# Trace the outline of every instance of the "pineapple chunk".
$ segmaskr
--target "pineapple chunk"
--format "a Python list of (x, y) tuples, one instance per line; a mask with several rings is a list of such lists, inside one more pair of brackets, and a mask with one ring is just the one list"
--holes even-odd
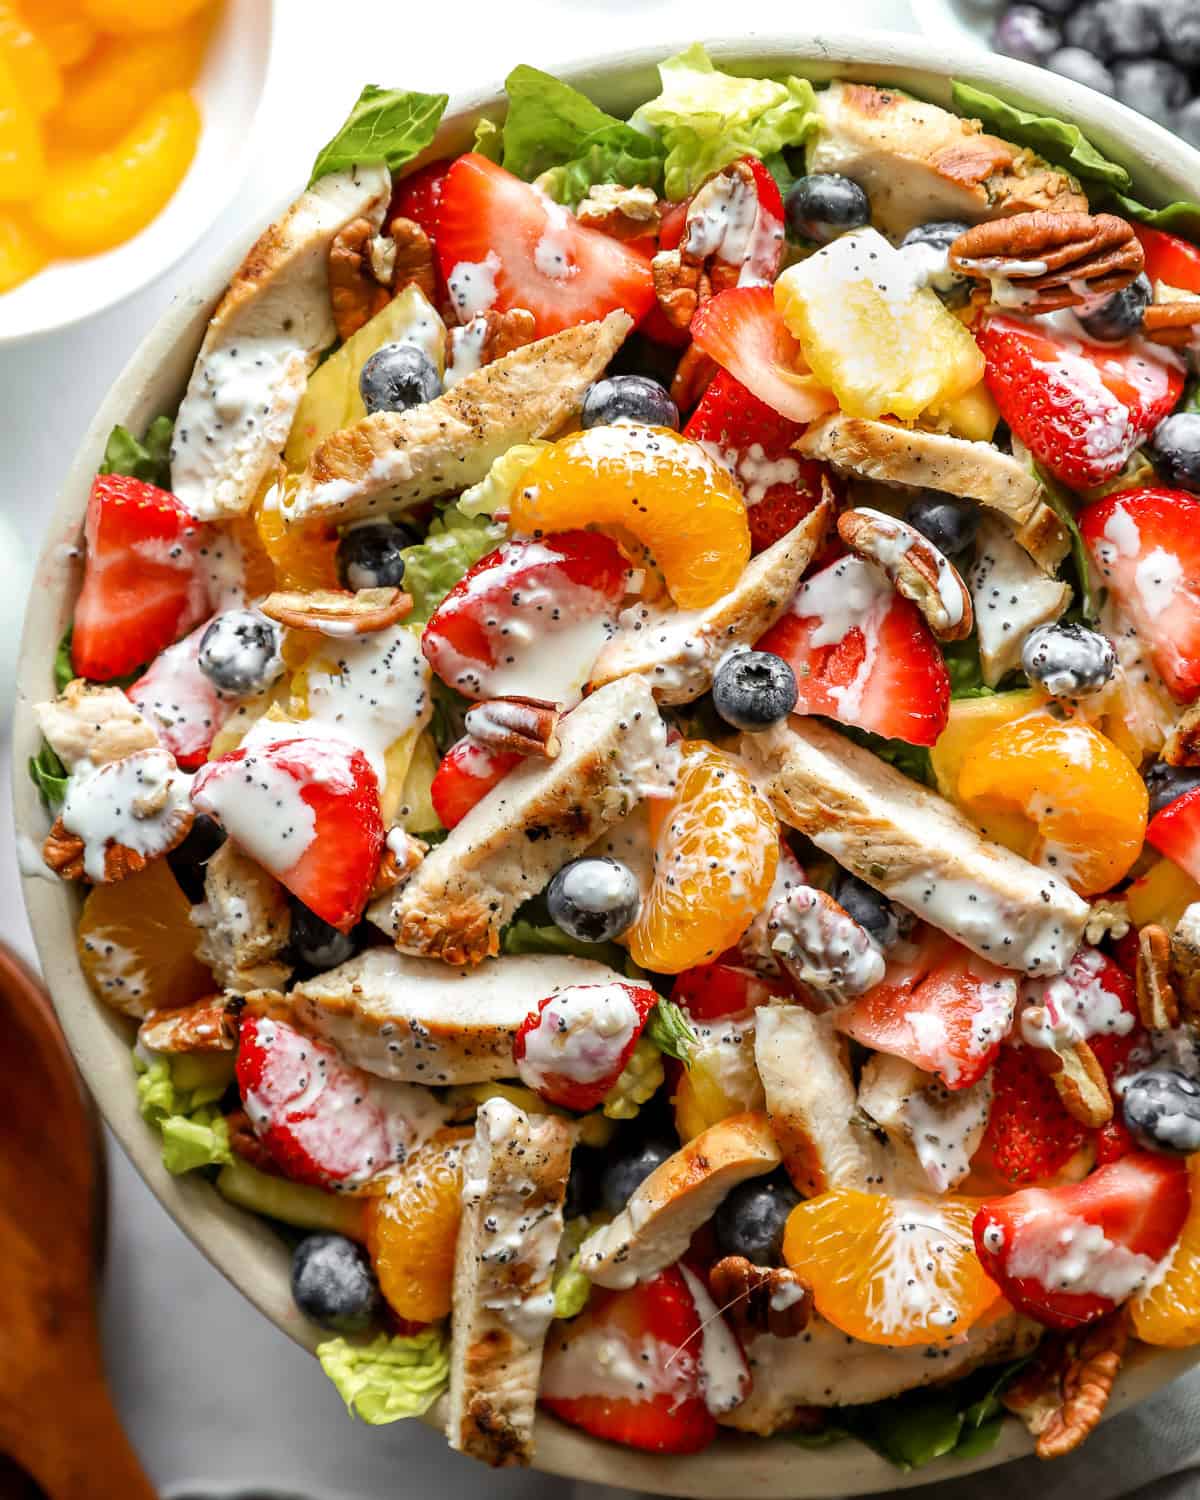
[(923, 420), (924, 424), (969, 441), (991, 442), (1000, 420), (999, 409), (983, 381), (957, 398), (929, 409)]
[(1186, 908), (1200, 898), (1200, 885), (1170, 860), (1164, 858), (1159, 860), (1144, 874), (1128, 887), (1125, 896), (1131, 920), (1137, 928), (1150, 923), (1161, 924), (1169, 930), (1174, 929)]
[(424, 351), (442, 374), (444, 369), (446, 329), (439, 315), (416, 285), (406, 287), (313, 372), (300, 401), (285, 450), (285, 461), (293, 472), (303, 469), (312, 453), (327, 436), (352, 424), (367, 415), (359, 391), (359, 377), (364, 363), (383, 345), (397, 342), (413, 344)]
[(835, 393), (843, 410), (854, 417), (873, 418), (889, 414), (910, 422), (929, 409), (953, 402), (982, 381), (985, 361), (970, 333), (942, 304), (933, 291), (916, 281), (913, 264), (875, 230), (865, 229), (845, 235), (782, 273), (775, 287), (776, 306), (789, 330), (794, 333), (817, 380)]
[[(929, 754), (938, 789), (944, 797), (958, 805), (957, 788), (962, 767), (968, 754), (981, 739), (998, 728), (1038, 710), (1045, 703), (1045, 694), (1033, 689), (1025, 689), (979, 698), (957, 700), (951, 703), (947, 725)], [(1037, 837), (1036, 825), (1020, 814), (995, 810), (980, 818), (977, 809), (969, 809), (968, 814), (986, 836), (1023, 857), (1029, 857)]]

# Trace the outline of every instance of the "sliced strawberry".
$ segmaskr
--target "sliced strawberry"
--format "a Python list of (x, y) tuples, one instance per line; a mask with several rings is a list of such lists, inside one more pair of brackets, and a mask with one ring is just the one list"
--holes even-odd
[(632, 1054), (651, 1011), (658, 1001), (657, 992), (645, 985), (617, 983), (569, 985), (540, 1000), (523, 1021), (514, 1039), (513, 1056), (520, 1079), (548, 1102), (582, 1113), (598, 1107), (614, 1087)]
[(1138, 1149), (1137, 1142), (1122, 1120), (1115, 1117), (1095, 1132), (1095, 1161), (1097, 1166), (1107, 1165), (1120, 1159)]
[(1172, 287), (1200, 294), (1200, 247), (1171, 234), (1144, 225), (1133, 225), (1134, 231), (1142, 245), (1144, 253), (1144, 271), (1152, 283), (1163, 282)]
[(701, 1319), (679, 1266), (672, 1266), (626, 1291), (595, 1290), (584, 1312), (569, 1322), (555, 1324), (547, 1342), (541, 1381), (541, 1403), (560, 1419), (599, 1438), (647, 1451), (678, 1454), (698, 1452), (712, 1443), (718, 1431), (701, 1389)]
[(1015, 977), (929, 929), (922, 939), (914, 959), (906, 949), (902, 958), (892, 962), (883, 980), (837, 1013), (837, 1028), (875, 1050), (903, 1057), (922, 1069), (936, 1074), (949, 1089), (969, 1088), (987, 1072), (1011, 1026), (1016, 1000)]
[(349, 931), (361, 916), (377, 873), (384, 837), (377, 780), (363, 752), (349, 743), (336, 738), (300, 738), (262, 745), (244, 746), (204, 766), (195, 777), (191, 794), (195, 808), (212, 816), (230, 836), (316, 914), (340, 930)]
[(1087, 1130), (1069, 1115), (1052, 1080), (1038, 1061), (1036, 1049), (1026, 1046), (1006, 1045), (1001, 1048), (992, 1073), (993, 1098), (983, 1144), (1001, 1175), (1015, 1184), (1025, 1184), (1054, 1174), (1068, 1162), (1087, 1140)]
[(776, 310), (773, 289), (768, 286), (738, 286), (722, 292), (706, 301), (692, 318), (691, 331), (694, 344), (734, 376), (773, 410), (799, 423), (809, 422), (836, 407), (834, 395), (819, 386), (808, 370), (799, 345)]
[(128, 690), (128, 696), (153, 726), (160, 740), (172, 753), (181, 769), (194, 770), (205, 763), (215, 735), (237, 705), (237, 698), (223, 696), (198, 666), (200, 641), (208, 627), (208, 621), (156, 656), (148, 669)]
[(727, 370), (721, 370), (710, 384), (683, 431), (698, 441), (734, 475), (746, 498), (753, 553), (765, 550), (805, 517), (821, 499), (823, 479), (839, 491), (826, 465), (802, 458), (792, 450), (804, 427), (784, 416), (758, 398)]
[[(687, 204), (683, 229), (678, 240), (692, 261), (705, 263), (712, 271), (721, 266), (728, 288), (736, 272), (737, 286), (769, 286), (776, 278), (782, 259), (785, 233), (783, 201), (772, 175), (759, 158), (747, 156), (707, 178)], [(748, 168), (752, 180), (748, 184), (739, 168)], [(667, 248), (660, 232), (660, 243)]]
[(941, 650), (915, 605), (900, 596), (879, 572), (861, 559), (849, 556), (825, 567), (802, 584), (788, 611), (758, 642), (758, 649), (780, 655), (793, 667), (799, 690), (796, 713), (823, 715), (882, 735), (920, 745), (933, 745), (947, 724), (951, 685)]
[(171, 493), (135, 479), (118, 475), (98, 475), (93, 483), (85, 521), (86, 560), (83, 584), (75, 608), (71, 652), (77, 675), (106, 682), (150, 661), (207, 613), (207, 590), (195, 567), (204, 529)]
[(533, 540), (507, 542), (475, 564), (453, 588), (425, 627), (421, 647), (432, 668), (445, 683), (469, 697), (521, 696), (569, 705), (578, 702), (595, 658), (612, 629), (629, 581), (629, 566), (616, 543), (601, 533), (569, 530)]
[(348, 1064), (332, 1044), (303, 1034), (285, 1022), (252, 1015), (242, 1021), (236, 1067), (239, 1092), (252, 1127), (281, 1173), (298, 1182), (324, 1188), (356, 1186), (401, 1164), (418, 1136), (418, 1124), (428, 1123), (431, 1113), (426, 1091), (387, 1082)]
[(438, 248), (441, 270), (462, 316), (493, 306), (498, 309), (525, 308), (533, 314), (539, 338), (622, 308), (638, 321), (655, 301), (648, 257), (617, 240), (579, 224), (570, 212), (502, 168), (473, 151), (458, 158), (446, 177), (438, 218)]
[(1135, 1153), (1100, 1168), (1081, 1182), (1049, 1188), (1032, 1187), (982, 1205), (973, 1223), (979, 1260), (1017, 1310), (1051, 1327), (1075, 1328), (1108, 1314), (1146, 1283), (1177, 1241), (1190, 1207), (1188, 1175), (1184, 1161), (1150, 1153)]
[(1045, 319), (1026, 320), (1008, 316), (991, 316), (979, 328), (976, 336), (987, 362), (985, 381), (1005, 420), (1038, 461), (1067, 486), (1083, 490), (1115, 478), (1140, 443), (1174, 407), (1183, 389), (1184, 373), (1180, 365), (1149, 351), (1144, 345), (1106, 346), (1070, 336)]
[(418, 224), (432, 241), (436, 242), (438, 232), (441, 203), (447, 177), (455, 158), (444, 158), (432, 162), (395, 182), (385, 222), (390, 223), (394, 217), (401, 216)]
[(435, 811), (443, 826), (450, 830), (524, 758), (519, 754), (497, 750), (483, 744), (466, 734), (451, 746), (437, 768), (430, 787), (430, 797)]
[(791, 990), (781, 981), (771, 979), (731, 962), (719, 961), (681, 972), (674, 980), (671, 995), (672, 1002), (684, 1008), (693, 1021), (707, 1022), (746, 1014), (773, 999), (793, 1000)]
[(1100, 578), (1150, 649), (1155, 665), (1172, 694), (1181, 702), (1191, 702), (1200, 692), (1200, 514), (1195, 497), (1163, 488), (1142, 488), (1120, 491), (1088, 506), (1080, 515), (1080, 530)]
[(1151, 845), (1194, 879), (1200, 879), (1200, 787), (1196, 787), (1182, 795), (1154, 816), (1147, 827), (1146, 840)]

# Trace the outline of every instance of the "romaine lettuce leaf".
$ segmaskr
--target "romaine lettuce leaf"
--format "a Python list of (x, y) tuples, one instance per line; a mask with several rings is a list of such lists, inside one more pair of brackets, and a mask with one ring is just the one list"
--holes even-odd
[(170, 488), (170, 453), (173, 431), (173, 419), (164, 415), (153, 419), (140, 443), (128, 429), (120, 425), (115, 426), (110, 433), (99, 473), (104, 474), (117, 474), (138, 479), (165, 489)]
[(435, 1325), (409, 1336), (379, 1335), (369, 1343), (355, 1344), (342, 1337), (321, 1343), (315, 1351), (325, 1373), (337, 1389), (351, 1414), (374, 1426), (424, 1414), (447, 1386), (449, 1374), (449, 1354), (447, 1337), (442, 1327)]
[(592, 1282), (581, 1270), (579, 1248), (594, 1227), (585, 1215), (566, 1220), (564, 1227), (559, 1262), (553, 1279), (554, 1317), (561, 1320), (571, 1319), (581, 1312), (589, 1300)]
[(667, 198), (682, 200), (712, 174), (747, 153), (767, 160), (788, 147), (801, 145), (818, 127), (813, 86), (808, 80), (790, 76), (786, 81), (737, 77), (715, 68), (702, 44), (697, 43), (659, 65), (662, 92), (637, 110), (629, 123), (638, 129), (653, 132), (666, 148), (664, 181)]
[(448, 101), (447, 94), (434, 95), (366, 85), (344, 124), (317, 155), (309, 186), (324, 176), (360, 164), (384, 163), (393, 173), (414, 158), (432, 141)]
[(76, 677), (72, 659), (71, 650), (73, 627), (69, 625), (59, 642), (54, 659), (54, 681), (57, 692), (61, 693), (70, 681)]
[(513, 495), (521, 483), (525, 474), (544, 449), (552, 446), (548, 441), (535, 439), (530, 442), (514, 444), (494, 461), (484, 479), (462, 492), (456, 503), (458, 509), (463, 515), (493, 517), (498, 510), (506, 510), (510, 507)]
[(424, 541), (402, 550), (405, 565), (404, 586), (413, 599), (413, 609), (406, 622), (410, 624), (425, 624), (453, 586), (473, 565), (505, 539), (506, 531), (486, 517), (466, 517), (452, 505), (433, 519)]
[(1075, 518), (1075, 504), (1073, 495), (1056, 481), (1050, 474), (1035, 463), (1034, 469), (1043, 486), (1047, 502), (1063, 524), (1070, 536), (1072, 557), (1078, 582), (1076, 602), (1086, 623), (1093, 624), (1099, 619), (1099, 601), (1093, 582), (1089, 555)]
[(975, 698), (993, 695), (993, 690), (984, 684), (977, 637), (974, 632), (963, 640), (943, 646), (943, 653), (950, 681), (952, 699)]
[(44, 741), (37, 756), (31, 757), (28, 763), (29, 774), (47, 806), (52, 809), (58, 807), (65, 799), (68, 777), (64, 764), (49, 744)]
[(666, 999), (660, 999), (650, 1014), (644, 1033), (660, 1051), (686, 1064), (690, 1063), (691, 1049), (697, 1044), (697, 1037), (685, 1014), (679, 1006)]
[(229, 1079), (218, 1077), (215, 1081), (189, 1089), (180, 1089), (173, 1077), (170, 1059), (158, 1056), (148, 1063), (136, 1050), (134, 1054), (139, 1108), (143, 1118), (162, 1135), (162, 1157), (168, 1171), (178, 1174), (211, 1165), (225, 1165), (233, 1161), (226, 1120), (212, 1107), (224, 1092)]

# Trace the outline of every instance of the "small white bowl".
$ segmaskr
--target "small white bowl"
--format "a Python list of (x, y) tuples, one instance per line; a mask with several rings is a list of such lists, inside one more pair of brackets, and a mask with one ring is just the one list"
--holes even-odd
[(251, 160), (251, 140), (268, 76), (275, 22), (276, 0), (225, 0), (195, 91), (202, 111), (202, 130), (194, 160), (171, 200), (149, 225), (126, 243), (99, 255), (56, 262), (0, 298), (0, 344), (63, 328), (101, 311), (134, 294), (171, 268), (202, 236), (239, 190)]

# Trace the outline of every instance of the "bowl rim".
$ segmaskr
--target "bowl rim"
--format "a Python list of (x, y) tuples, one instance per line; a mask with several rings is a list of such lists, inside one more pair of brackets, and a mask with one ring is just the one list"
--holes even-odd
[[(53, 694), (52, 661), (78, 587), (78, 535), (90, 485), (114, 423), (144, 424), (181, 395), (210, 312), (252, 237), (220, 257), (199, 285), (179, 295), (139, 345), (88, 428), (57, 501), (38, 562), (21, 641), (13, 732), (13, 798), (24, 895), (47, 986), (84, 1079), (125, 1152), (164, 1208), (210, 1262), (285, 1334), (312, 1351), (325, 1335), (300, 1315), (289, 1296), (286, 1247), (264, 1222), (224, 1201), (206, 1179), (170, 1176), (162, 1165), (157, 1137), (142, 1123), (132, 1082), (128, 1022), (93, 999), (74, 951), (78, 897), (40, 865), (39, 846), (49, 822), (25, 768), (40, 739), (32, 704)], [(970, 49), (948, 49), (931, 64), (927, 36), (882, 32), (751, 31), (705, 42), (714, 61), (750, 73), (797, 72), (819, 81), (842, 75), (909, 88), (947, 105), (951, 78), (1002, 91), (1010, 100), (1076, 120), (1101, 149), (1130, 168), (1138, 188), (1157, 201), (1185, 195), (1200, 172), (1200, 155), (1157, 125), (1092, 91), (1028, 65)], [(702, 1454), (685, 1457), (651, 1455), (597, 1441), (539, 1412), (535, 1469), (617, 1487), (715, 1500), (754, 1491), (765, 1497), (814, 1497), (894, 1491), (982, 1470), (1030, 1453), (1031, 1441), (1017, 1423), (1009, 1422), (991, 1452), (969, 1460), (942, 1459), (907, 1475), (856, 1443), (805, 1452), (779, 1436), (771, 1440), (730, 1435)], [(627, 111), (656, 88), (654, 66), (672, 49), (660, 44), (607, 52), (556, 67), (555, 72), (615, 112)], [(1200, 1351), (1138, 1348), (1121, 1375), (1108, 1416), (1148, 1396), (1200, 1360)], [(431, 147), (414, 164), (466, 147), (479, 115), (502, 116), (504, 89), (498, 84), (455, 96)], [(442, 1426), (444, 1397), (424, 1420)]]

